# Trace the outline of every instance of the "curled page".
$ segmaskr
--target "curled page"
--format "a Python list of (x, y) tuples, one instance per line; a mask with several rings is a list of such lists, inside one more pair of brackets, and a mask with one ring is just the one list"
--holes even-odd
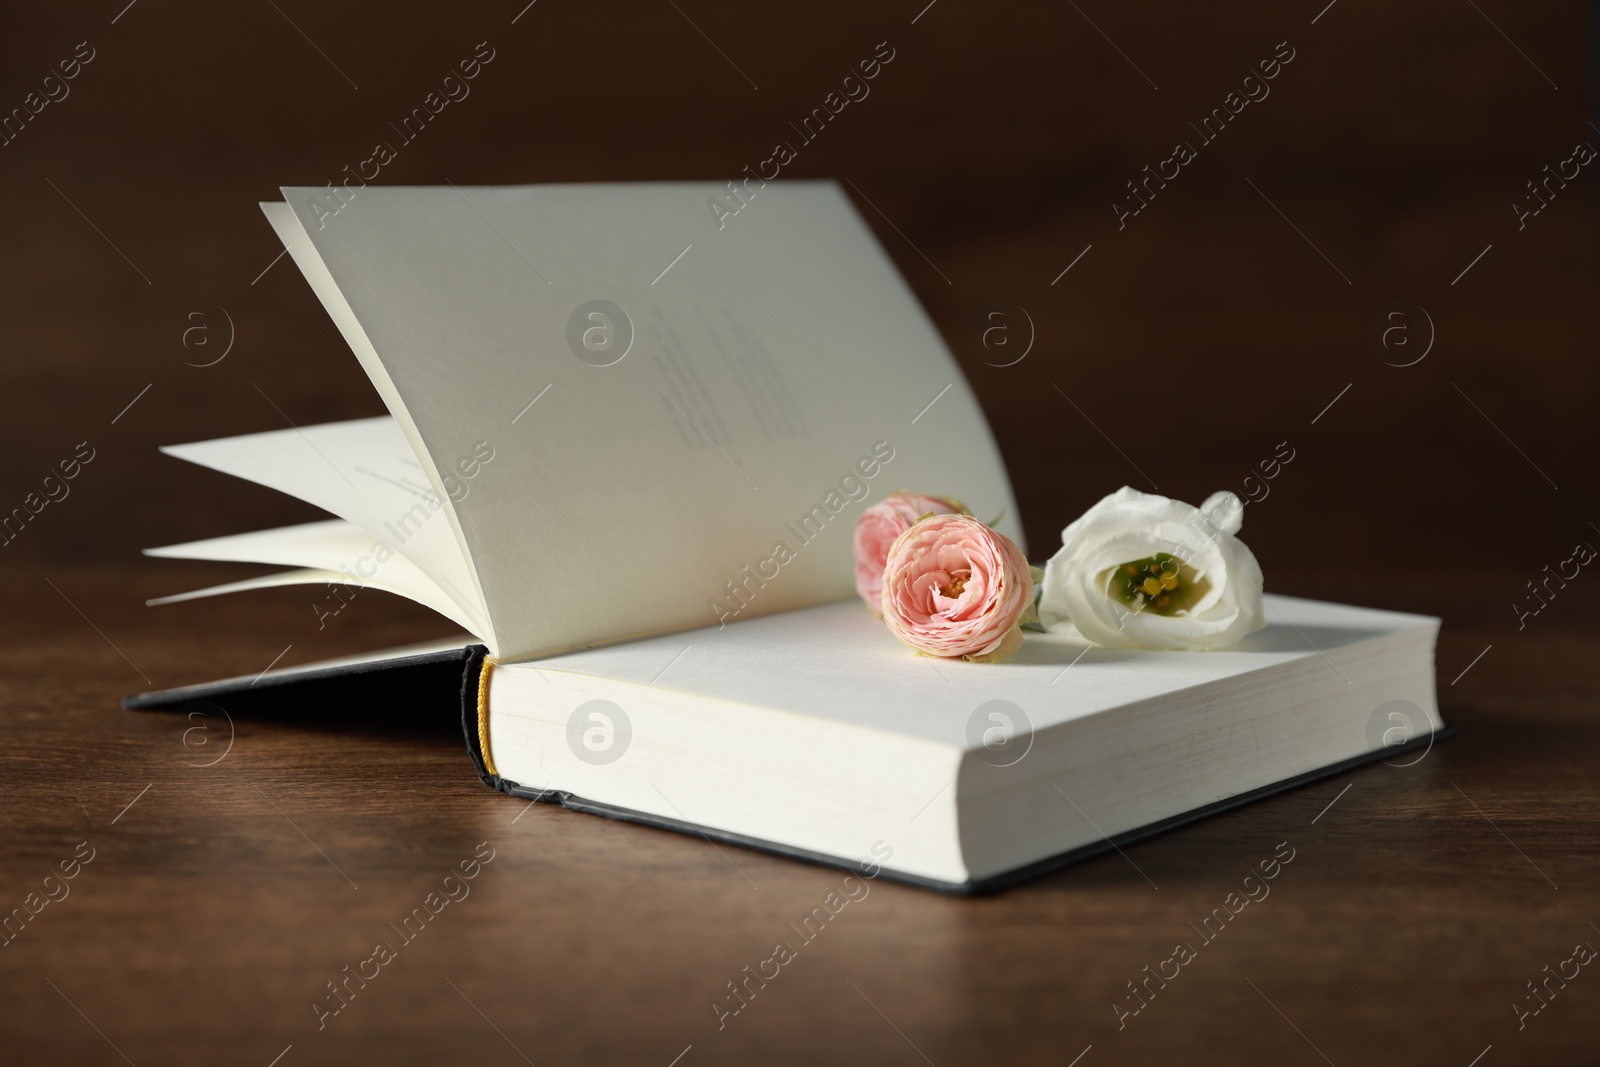
[[(471, 629), (487, 630), (484, 610), (455, 533), (443, 512), (450, 493), (471, 492), (453, 481), (444, 493), (434, 491), (405, 437), (391, 417), (383, 417), (273, 431), (164, 447), (164, 453), (278, 490), (336, 515), (368, 533), (364, 551), (377, 556), (376, 544), (386, 545), (411, 563), (468, 616), (479, 620)], [(256, 560), (260, 562), (305, 562), (327, 567), (328, 562), (303, 560)]]
[[(482, 618), (475, 620), (415, 564), (382, 539), (343, 519), (330, 520), (240, 534), (144, 550), (146, 555), (155, 557), (273, 564), (312, 569), (318, 573), (333, 572), (339, 576), (324, 581), (379, 588), (396, 593), (435, 610), (469, 631), (479, 628)], [(159, 598), (163, 603), (189, 599), (190, 595)]]
[(839, 187), (832, 182), (759, 183), (740, 188), (745, 207), (729, 218), (730, 187), (709, 183), (653, 183), (474, 188), (286, 188), (283, 196), (299, 222), (295, 253), (337, 285), (329, 309), (368, 354), (368, 370), (418, 451), (435, 489), (472, 471), (471, 491), (450, 508), (504, 659), (523, 658), (655, 632), (704, 626), (851, 596), (852, 526), (863, 506), (900, 487), (956, 496), (984, 516), (1004, 513), (1001, 530), (1020, 542), (1016, 511), (1003, 464), (975, 399), (930, 321)]

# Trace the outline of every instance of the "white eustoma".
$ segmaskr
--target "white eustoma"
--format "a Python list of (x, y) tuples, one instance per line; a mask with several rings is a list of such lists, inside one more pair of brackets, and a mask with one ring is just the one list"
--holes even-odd
[(1092, 643), (1112, 647), (1202, 651), (1227, 647), (1264, 626), (1263, 574), (1252, 552), (1235, 536), (1242, 526), (1244, 506), (1232, 492), (1216, 492), (1199, 507), (1125, 487), (1098, 502), (1062, 532), (1062, 546), (1045, 567), (1039, 610), (1040, 621), (1049, 631), (1076, 633)]

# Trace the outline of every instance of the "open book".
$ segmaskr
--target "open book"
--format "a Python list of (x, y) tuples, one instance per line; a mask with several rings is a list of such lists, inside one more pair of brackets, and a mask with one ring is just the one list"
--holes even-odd
[[(167, 447), (167, 453), (293, 495), (330, 513), (329, 520), (151, 550), (155, 556), (278, 564), (291, 570), (151, 602), (157, 603), (295, 582), (382, 588), (431, 607), (469, 635), (433, 647), (271, 672), (251, 687), (278, 686), (283, 697), (329, 676), (391, 671), (459, 672), (468, 745), (486, 782), (508, 792), (849, 866), (863, 856), (889, 875), (953, 890), (987, 887), (1341, 765), (1429, 742), (1438, 727), (1431, 659), (1438, 620), (1274, 598), (1268, 628), (1225, 654), (1110, 652), (1031, 634), (1022, 652), (995, 666), (920, 659), (898, 644), (857, 599), (851, 582), (853, 521), (867, 504), (900, 487), (951, 494), (1022, 543), (1009, 481), (980, 408), (936, 330), (835, 183), (661, 183), (475, 188), (290, 189), (262, 209), (375, 385), (391, 416)], [(237, 681), (129, 699), (129, 707), (232, 699)], [(713, 208), (737, 193), (748, 203), (735, 219)], [(1405, 726), (1373, 715), (1392, 704)]]

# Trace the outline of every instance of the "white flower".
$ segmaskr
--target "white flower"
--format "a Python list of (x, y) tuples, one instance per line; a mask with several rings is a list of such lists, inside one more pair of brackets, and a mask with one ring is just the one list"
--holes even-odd
[(1235, 535), (1242, 525), (1243, 503), (1231, 492), (1215, 492), (1198, 510), (1189, 504), (1125, 487), (1098, 502), (1062, 532), (1063, 547), (1047, 562), (1038, 614), (1048, 630), (1071, 634), (1074, 629), (1086, 640), (1103, 646), (1201, 651), (1229, 646), (1265, 626), (1262, 570), (1252, 553)]

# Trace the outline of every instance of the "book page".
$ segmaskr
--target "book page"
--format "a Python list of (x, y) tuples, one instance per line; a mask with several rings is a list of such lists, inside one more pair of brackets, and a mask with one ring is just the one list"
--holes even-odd
[(475, 622), (449, 596), (413, 562), (354, 523), (341, 519), (329, 520), (208, 539), (144, 550), (145, 555), (155, 557), (271, 564), (336, 572), (345, 584), (372, 586), (395, 592), (439, 612), (469, 630), (482, 623), (481, 615)]
[(465, 188), (287, 188), (283, 193), (405, 409), (396, 418), (415, 427), (433, 477), (467, 470), (481, 446), (494, 452), (454, 511), (503, 656), (514, 659), (638, 635), (725, 622), (851, 596), (853, 523), (865, 505), (900, 487), (955, 496), (1014, 538), (1021, 534), (1006, 474), (981, 411), (938, 334), (854, 208), (834, 183), (752, 183), (736, 216), (714, 206), (740, 203), (726, 185), (682, 183)]
[(1038, 730), (1295, 661), (1313, 664), (1315, 683), (1280, 696), (1285, 713), (1310, 700), (1335, 698), (1355, 681), (1394, 680), (1394, 696), (1414, 700), (1438, 726), (1431, 671), (1417, 689), (1402, 668), (1430, 662), (1439, 619), (1271, 594), (1268, 598), (1268, 626), (1227, 649), (1204, 653), (1102, 648), (1051, 634), (1028, 633), (1020, 650), (999, 664), (980, 664), (916, 656), (860, 603), (829, 605), (739, 624), (577, 652), (497, 669), (498, 673), (564, 671), (690, 694), (699, 698), (774, 709), (971, 749), (980, 745), (971, 731), (974, 720), (989, 725), (981, 711), (992, 702), (1006, 707), (1019, 724)]
[[(483, 632), (492, 649), (494, 644), (476, 577), (454, 507), (452, 495), (445, 479), (451, 473), (437, 470), (405, 405), (371, 343), (293, 210), (284, 202), (264, 202), (259, 205), (301, 274), (323, 305), (392, 416), (426, 482), (434, 488), (446, 523), (454, 537), (461, 566), (470, 580), (462, 586), (474, 605), (475, 628)], [(432, 538), (442, 546), (443, 539), (436, 530)]]
[[(377, 589), (422, 603), (464, 627), (470, 624), (470, 617), (447, 598), (437, 594), (430, 598), (417, 587), (402, 587), (386, 581), (381, 577), (357, 580), (339, 570), (316, 568), (300, 568), (149, 599), (145, 601), (146, 606), (155, 607), (228, 594), (293, 585), (326, 586), (327, 590), (317, 592), (311, 606), (319, 619), (319, 624), (331, 615), (337, 615), (350, 597), (338, 591), (338, 587), (353, 585)], [(466, 640), (452, 640), (451, 644), (462, 645)]]
[[(339, 516), (368, 533), (365, 554), (376, 558), (385, 545), (408, 560), (474, 622), (471, 629), (488, 633), (487, 620), (451, 525), (441, 513), (448, 499), (470, 495), (474, 487), (469, 478), (452, 479), (440, 494), (430, 484), (410, 445), (391, 417), (382, 417), (296, 428), (162, 447), (164, 453), (278, 490)], [(460, 613), (447, 613), (459, 621)]]

